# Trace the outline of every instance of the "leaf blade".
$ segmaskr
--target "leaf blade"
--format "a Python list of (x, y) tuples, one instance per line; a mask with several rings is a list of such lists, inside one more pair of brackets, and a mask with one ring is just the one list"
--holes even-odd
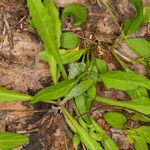
[(51, 8), (50, 16), (48, 11), (41, 1), (42, 0), (28, 0), (28, 5), (30, 13), (30, 14), (32, 18), (33, 23), (39, 34), (49, 54), (51, 54), (56, 60), (59, 66), (63, 76), (66, 80), (67, 76), (67, 75), (63, 66), (61, 60), (59, 53), (59, 44), (58, 44), (60, 34), (60, 32), (58, 37), (58, 29), (60, 29), (60, 23), (58, 13), (54, 4), (52, 0), (49, 0), (49, 3), (52, 5), (48, 6)]
[(9, 90), (4, 88), (0, 88), (0, 100), (1, 102), (5, 101), (9, 101), (22, 100), (31, 100), (32, 98), (32, 96), (25, 94), (20, 93), (16, 91)]
[(26, 138), (26, 136), (15, 133), (9, 132), (0, 132), (0, 150), (1, 148), (4, 149), (10, 149), (15, 148), (19, 146), (28, 142), (29, 140), (27, 136)]

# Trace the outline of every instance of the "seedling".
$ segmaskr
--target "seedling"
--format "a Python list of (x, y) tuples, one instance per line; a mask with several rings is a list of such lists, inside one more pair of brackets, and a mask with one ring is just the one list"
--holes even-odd
[[(119, 108), (126, 110), (130, 113), (135, 113), (134, 118), (135, 117), (142, 121), (148, 122), (150, 118), (150, 100), (148, 95), (148, 91), (150, 88), (150, 80), (144, 76), (137, 74), (130, 70), (122, 60), (118, 56), (114, 48), (118, 41), (125, 42), (140, 58), (137, 60), (130, 60), (130, 62), (136, 62), (144, 64), (149, 69), (150, 46), (150, 42), (143, 38), (129, 38), (126, 36), (137, 31), (138, 31), (143, 22), (150, 22), (150, 18), (149, 13), (150, 9), (149, 7), (145, 8), (143, 6), (142, 0), (133, 0), (136, 10), (136, 14), (135, 18), (126, 20), (122, 29), (117, 22), (116, 18), (113, 14), (110, 7), (107, 2), (107, 0), (103, 0), (104, 5), (121, 32), (121, 34), (116, 40), (115, 44), (106, 48), (112, 51), (114, 55), (123, 68), (123, 71), (108, 71), (106, 62), (92, 55), (92, 49), (90, 46), (83, 49), (76, 48), (80, 41), (79, 37), (75, 33), (69, 32), (61, 33), (61, 23), (58, 11), (53, 2), (53, 0), (44, 0), (44, 3), (40, 0), (28, 0), (28, 7), (32, 21), (32, 25), (37, 31), (46, 49), (38, 55), (40, 59), (47, 62), (50, 66), (50, 70), (54, 83), (54, 85), (47, 87), (40, 91), (33, 97), (25, 94), (21, 94), (17, 92), (11, 91), (1, 88), (0, 91), (0, 101), (29, 100), (33, 103), (42, 102), (48, 102), (50, 103), (59, 100), (58, 104), (62, 110), (67, 123), (74, 134), (73, 143), (75, 149), (78, 149), (79, 144), (82, 142), (88, 150), (99, 150), (103, 149), (110, 150), (117, 150), (118, 148), (114, 142), (98, 124), (94, 121), (90, 115), (80, 115), (88, 112), (92, 101), (95, 100)], [(126, 118), (123, 114), (115, 112), (109, 112), (104, 114), (104, 118), (113, 128), (123, 128), (126, 134), (128, 135), (130, 143), (135, 144), (136, 149), (139, 150), (147, 149), (147, 143), (150, 143), (150, 138), (147, 133), (149, 133), (150, 127), (146, 126), (142, 126), (138, 129), (126, 130)], [(61, 18), (63, 20), (69, 16), (73, 17), (73, 25), (78, 26), (87, 22), (88, 11), (82, 4), (71, 4), (63, 10)], [(96, 86), (97, 82), (103, 82), (107, 89), (111, 88), (127, 92), (130, 96), (132, 100), (128, 101), (119, 101), (96, 96)], [(64, 104), (70, 100), (73, 103), (76, 114), (81, 116), (77, 119), (76, 119), (65, 109)], [(9, 149), (24, 143), (27, 142), (27, 138), (23, 137), (23, 142), (14, 141), (14, 143), (9, 143), (10, 145)], [(4, 144), (3, 143), (8, 141), (2, 141), (0, 144), (0, 148), (3, 148)], [(68, 64), (69, 68), (67, 71), (63, 64)], [(60, 80), (60, 75), (63, 75), (63, 80)], [(119, 122), (114, 123), (114, 119)], [(16, 134), (11, 136), (15, 138)], [(140, 145), (142, 142), (142, 148)]]

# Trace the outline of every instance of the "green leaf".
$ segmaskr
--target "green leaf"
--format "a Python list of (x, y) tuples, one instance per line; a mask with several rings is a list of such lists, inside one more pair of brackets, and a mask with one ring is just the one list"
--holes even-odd
[(88, 80), (85, 80), (80, 83), (70, 91), (70, 93), (65, 97), (64, 101), (67, 101), (71, 99), (79, 96), (85, 92), (93, 83), (93, 80), (92, 80), (86, 79)]
[(77, 80), (65, 80), (56, 84), (45, 88), (37, 93), (33, 98), (32, 102), (37, 103), (35, 102), (43, 101), (41, 102), (56, 100), (62, 97), (65, 97), (75, 85), (77, 82)]
[[(137, 99), (143, 97), (149, 98), (148, 91), (144, 88), (139, 88), (136, 90), (129, 91), (127, 92), (131, 98), (132, 99)], [(147, 117), (143, 115), (137, 113), (132, 117), (135, 118), (143, 122), (150, 122), (150, 118)]]
[(97, 90), (96, 92), (96, 87), (93, 83), (91, 86), (87, 91), (87, 99), (85, 104), (87, 111), (89, 109), (92, 102), (95, 98), (96, 96)]
[[(77, 107), (80, 114), (82, 114), (88, 111), (88, 109), (86, 107), (86, 103), (87, 99), (86, 98), (83, 94), (75, 98), (75, 102), (76, 106)], [(88, 122), (90, 125), (91, 122), (89, 116), (85, 115), (81, 117), (86, 121), (87, 124)]]
[(61, 25), (60, 23), (58, 10), (56, 8), (53, 2), (53, 0), (47, 0), (43, 1), (45, 2), (44, 4), (49, 6), (49, 8), (44, 7), (43, 2), (42, 4), (41, 0), (27, 0), (30, 13), (34, 26), (37, 30), (41, 38), (44, 43), (46, 50), (47, 48), (48, 53), (54, 57), (57, 62), (59, 66), (61, 71), (64, 78), (67, 78), (67, 75), (63, 66), (62, 63), (59, 53), (60, 41), (61, 29)]
[(144, 10), (144, 16), (143, 23), (148, 23), (146, 22), (150, 23), (150, 7), (145, 7)]
[(126, 40), (127, 45), (138, 55), (141, 57), (146, 57), (150, 56), (150, 42), (148, 41), (143, 38), (134, 38)]
[(122, 129), (125, 127), (125, 124), (127, 120), (125, 116), (123, 114), (116, 112), (108, 112), (103, 115), (105, 116), (103, 116), (107, 123), (109, 123), (113, 128)]
[(143, 21), (143, 4), (142, 0), (133, 0), (136, 10), (136, 14), (135, 18), (131, 19), (127, 19), (125, 22), (124, 27), (124, 31), (125, 35), (127, 35), (133, 33), (137, 31), (141, 25)]
[(101, 78), (107, 88), (112, 88), (125, 91), (134, 90), (138, 88), (139, 87), (143, 87), (149, 89), (150, 89), (150, 80), (145, 77), (141, 75), (136, 74), (132, 72), (115, 71), (111, 72), (109, 72), (105, 74), (100, 75)]
[(80, 70), (79, 63), (75, 62), (70, 64), (69, 65), (69, 70), (68, 68), (69, 74), (68, 75), (68, 79), (73, 79), (79, 74)]
[(131, 98), (131, 99), (135, 99), (143, 97), (147, 97), (148, 98), (149, 97), (148, 94), (147, 90), (145, 88), (141, 87), (140, 87), (136, 90), (127, 91), (127, 92)]
[(75, 133), (73, 137), (73, 145), (75, 149), (76, 150), (78, 150), (78, 147), (80, 143), (81, 142), (80, 137), (79, 135)]
[(99, 74), (103, 74), (107, 72), (108, 70), (106, 62), (103, 60), (96, 58), (96, 64)]
[(110, 99), (106, 99), (101, 97), (96, 97), (96, 100), (103, 103), (107, 103), (106, 104), (118, 107), (123, 107), (121, 108), (126, 110), (127, 109), (141, 113), (146, 115), (150, 115), (150, 99), (146, 98), (142, 98), (136, 99), (129, 101), (119, 101)]
[(10, 132), (0, 132), (0, 148), (1, 150), (5, 149), (5, 150), (7, 149), (8, 150), (19, 147), (20, 146), (28, 142), (29, 141), (28, 137), (27, 137), (23, 135), (18, 134)]
[(150, 144), (150, 126), (142, 126), (136, 129), (133, 130), (137, 132), (136, 133), (140, 136), (143, 137), (146, 142)]
[(6, 101), (10, 101), (23, 100), (31, 100), (32, 98), (32, 96), (26, 94), (22, 94), (18, 92), (10, 90), (4, 88), (0, 88), (0, 102)]
[(49, 65), (50, 65), (50, 73), (52, 76), (52, 78), (55, 85), (57, 82), (57, 74), (58, 72), (57, 63), (55, 59), (52, 55), (48, 54), (46, 55), (49, 57), (47, 57)]
[(148, 150), (148, 147), (146, 142), (143, 137), (141, 137), (134, 135), (129, 135), (131, 139), (132, 137), (133, 141), (133, 142), (135, 145), (136, 150)]
[(150, 118), (147, 117), (143, 115), (137, 114), (136, 113), (133, 117), (143, 122), (150, 122)]
[[(86, 53), (87, 49), (80, 49), (82, 50), (74, 51), (63, 51), (61, 50), (59, 51), (62, 63), (65, 64), (71, 63), (80, 59), (82, 55)], [(47, 56), (46, 51), (43, 51), (39, 53), (38, 56), (40, 59), (47, 62)]]
[(69, 64), (69, 72), (68, 79), (73, 79), (78, 75), (84, 72), (85, 72), (86, 68), (86, 64), (83, 62), (79, 63), (76, 62)]
[(145, 149), (148, 150), (147, 143), (150, 143), (150, 127), (148, 126), (142, 126), (136, 129), (128, 130), (125, 131), (128, 136), (128, 137), (130, 141), (130, 142), (135, 144), (136, 149), (141, 150)]
[(71, 4), (65, 8), (62, 13), (62, 19), (64, 19), (68, 17), (68, 16), (72, 16), (73, 18), (73, 24), (74, 26), (78, 26), (86, 22), (87, 21), (88, 13), (86, 8), (84, 8), (86, 7), (80, 4)]
[(92, 150), (102, 150), (102, 149), (99, 143), (92, 138), (90, 136), (88, 132), (81, 126), (79, 124), (69, 113), (66, 109), (63, 108), (63, 113), (67, 122), (69, 126), (71, 125), (72, 127), (73, 125), (76, 130), (76, 132), (80, 137), (81, 141), (85, 144), (86, 148)]
[(61, 47), (64, 48), (69, 49), (74, 48), (79, 44), (80, 40), (80, 39), (75, 33), (71, 32), (65, 32), (63, 33), (62, 33), (60, 41), (61, 43)]
[(93, 119), (91, 119), (92, 121), (92, 130), (94, 127), (94, 130), (100, 134), (102, 139), (102, 141), (101, 141), (104, 146), (105, 150), (118, 150), (118, 149), (115, 143), (106, 133)]

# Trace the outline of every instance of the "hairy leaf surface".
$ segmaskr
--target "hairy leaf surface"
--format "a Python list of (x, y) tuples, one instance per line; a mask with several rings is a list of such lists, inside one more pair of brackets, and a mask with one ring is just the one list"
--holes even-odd
[(66, 101), (79, 96), (85, 92), (88, 88), (91, 88), (89, 87), (93, 84), (93, 80), (88, 80), (90, 79), (86, 80), (85, 80), (80, 83), (70, 91), (70, 93), (65, 97), (64, 101)]

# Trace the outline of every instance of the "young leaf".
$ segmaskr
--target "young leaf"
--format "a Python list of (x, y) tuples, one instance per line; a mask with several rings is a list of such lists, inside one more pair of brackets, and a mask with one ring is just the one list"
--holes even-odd
[(26, 94), (22, 94), (18, 92), (10, 90), (4, 88), (0, 88), (0, 102), (6, 101), (10, 101), (23, 100), (31, 100), (32, 98), (32, 96)]
[(146, 57), (150, 56), (150, 42), (146, 40), (143, 38), (134, 38), (126, 40), (127, 45), (137, 54), (141, 57)]
[(74, 26), (78, 26), (86, 22), (87, 21), (88, 13), (86, 8), (84, 8), (86, 7), (80, 4), (71, 4), (65, 8), (62, 13), (62, 19), (64, 19), (68, 17), (68, 16), (72, 16), (73, 18), (73, 24)]
[(147, 89), (143, 88), (144, 87), (140, 87), (136, 90), (127, 91), (127, 92), (131, 98), (131, 99), (135, 99), (143, 97), (147, 97), (148, 99), (149, 95), (148, 97), (148, 93)]
[(61, 71), (64, 78), (67, 78), (67, 75), (63, 66), (62, 63), (59, 53), (60, 42), (61, 28), (58, 11), (55, 6), (53, 2), (53, 0), (45, 0), (45, 4), (46, 2), (48, 6), (49, 4), (49, 9), (46, 8), (41, 1), (42, 0), (27, 0), (30, 13), (34, 26), (37, 30), (49, 54), (53, 56), (57, 62), (59, 66)]
[[(144, 88), (139, 88), (136, 90), (129, 91), (127, 92), (131, 98), (132, 99), (138, 99), (142, 97), (144, 97), (149, 98), (148, 91)], [(150, 118), (147, 117), (143, 115), (137, 113), (132, 117), (135, 118), (143, 122), (150, 122)]]
[(147, 117), (143, 115), (137, 114), (136, 113), (133, 117), (143, 122), (150, 122), (150, 118)]
[(133, 0), (136, 10), (136, 15), (134, 19), (127, 19), (124, 25), (124, 31), (125, 35), (127, 35), (133, 33), (138, 30), (141, 25), (143, 21), (143, 4), (142, 0)]
[(96, 96), (96, 91), (97, 93), (96, 88), (96, 87), (93, 83), (91, 86), (87, 91), (87, 96), (88, 96), (86, 101), (85, 104), (87, 111), (89, 109), (92, 102), (95, 98)]
[(111, 72), (109, 72), (105, 74), (100, 75), (101, 78), (107, 88), (112, 88), (125, 91), (134, 90), (138, 88), (139, 87), (143, 87), (149, 89), (150, 89), (150, 80), (145, 77), (141, 75), (136, 74), (132, 72), (115, 71)]
[(69, 64), (69, 72), (68, 79), (73, 79), (78, 75), (81, 73), (85, 72), (86, 66), (87, 65), (83, 62), (79, 63), (76, 62)]
[(145, 7), (144, 10), (144, 17), (143, 22), (146, 23), (150, 23), (150, 7)]
[(148, 150), (148, 147), (146, 142), (143, 137), (142, 137), (135, 135), (128, 135), (129, 138), (133, 140), (133, 144), (132, 142), (133, 145), (134, 143), (136, 150)]
[(67, 101), (71, 99), (79, 96), (85, 92), (93, 83), (93, 80), (92, 80), (86, 79), (88, 80), (85, 80), (80, 83), (70, 91), (70, 93), (65, 97), (64, 101)]
[(99, 74), (103, 74), (107, 72), (108, 70), (106, 62), (103, 60), (96, 58), (96, 64)]
[(50, 65), (50, 73), (51, 73), (54, 84), (58, 83), (57, 82), (57, 71), (58, 73), (57, 63), (54, 57), (48, 53), (47, 54), (48, 57), (47, 57), (49, 65)]
[(79, 135), (75, 133), (73, 137), (73, 145), (75, 149), (76, 150), (78, 150), (78, 147), (80, 143), (81, 142), (80, 137)]
[(118, 150), (118, 149), (115, 143), (114, 142), (106, 133), (93, 119), (91, 119), (92, 121), (92, 128), (94, 128), (94, 130), (100, 134), (102, 139), (102, 141), (101, 141), (104, 146), (105, 150)]
[[(86, 107), (86, 102), (87, 100), (85, 96), (83, 95), (81, 95), (75, 98), (75, 103), (80, 114), (82, 114), (88, 111), (88, 109)], [(86, 122), (90, 124), (91, 123), (90, 118), (86, 115), (82, 117)]]
[(142, 98), (136, 99), (129, 101), (118, 101), (110, 99), (100, 98), (102, 97), (96, 97), (96, 100), (103, 103), (107, 103), (106, 104), (118, 107), (123, 107), (121, 108), (126, 110), (127, 109), (134, 111), (133, 110), (140, 113), (147, 115), (150, 115), (150, 100), (147, 98)]
[(80, 39), (75, 33), (71, 32), (65, 32), (63, 33), (62, 33), (60, 41), (61, 43), (61, 47), (64, 48), (69, 49), (74, 48), (79, 44), (80, 40)]
[(77, 80), (65, 80), (56, 84), (45, 88), (37, 93), (33, 98), (32, 102), (37, 103), (35, 102), (44, 101), (42, 102), (46, 101), (49, 101), (56, 100), (62, 97), (65, 97), (75, 85), (77, 82)]
[(66, 64), (71, 63), (80, 59), (82, 55), (84, 55), (86, 53), (87, 49), (82, 49), (80, 50), (71, 52), (71, 51), (66, 53), (65, 55), (61, 57), (62, 59), (63, 64)]
[(141, 150), (145, 149), (148, 150), (147, 143), (150, 143), (150, 127), (148, 126), (142, 126), (136, 129), (128, 130), (125, 131), (128, 136), (129, 140), (130, 143), (134, 143), (136, 148), (136, 149)]
[[(133, 130), (140, 136), (143, 137), (146, 142), (150, 144), (150, 127), (148, 126), (142, 126), (136, 129)], [(127, 131), (128, 131), (128, 130), (127, 129)]]
[(127, 120), (125, 116), (123, 114), (116, 112), (108, 112), (103, 115), (105, 116), (103, 116), (107, 123), (109, 123), (113, 128), (122, 129), (125, 127), (125, 124)]
[(87, 148), (87, 149), (94, 150), (102, 150), (102, 149), (99, 143), (92, 138), (90, 136), (88, 132), (81, 126), (79, 124), (69, 113), (66, 109), (63, 108), (63, 113), (67, 122), (69, 126), (71, 125), (72, 127), (73, 125), (76, 130), (76, 132), (80, 137), (81, 141), (84, 143)]
[(8, 150), (19, 147), (20, 146), (28, 142), (29, 140), (27, 136), (26, 138), (26, 136), (15, 133), (9, 132), (0, 132), (0, 148), (1, 150), (5, 149), (5, 150), (7, 149)]
[(70, 64), (69, 63), (69, 67), (68, 71), (69, 69), (68, 79), (73, 79), (79, 74), (80, 70), (80, 68), (79, 63), (75, 62)]
[[(63, 51), (61, 50), (59, 51), (62, 63), (65, 64), (71, 63), (80, 59), (82, 55), (86, 53), (87, 49), (80, 49), (82, 50), (74, 51)], [(43, 51), (39, 53), (38, 56), (40, 59), (47, 62), (47, 56), (46, 51)]]

